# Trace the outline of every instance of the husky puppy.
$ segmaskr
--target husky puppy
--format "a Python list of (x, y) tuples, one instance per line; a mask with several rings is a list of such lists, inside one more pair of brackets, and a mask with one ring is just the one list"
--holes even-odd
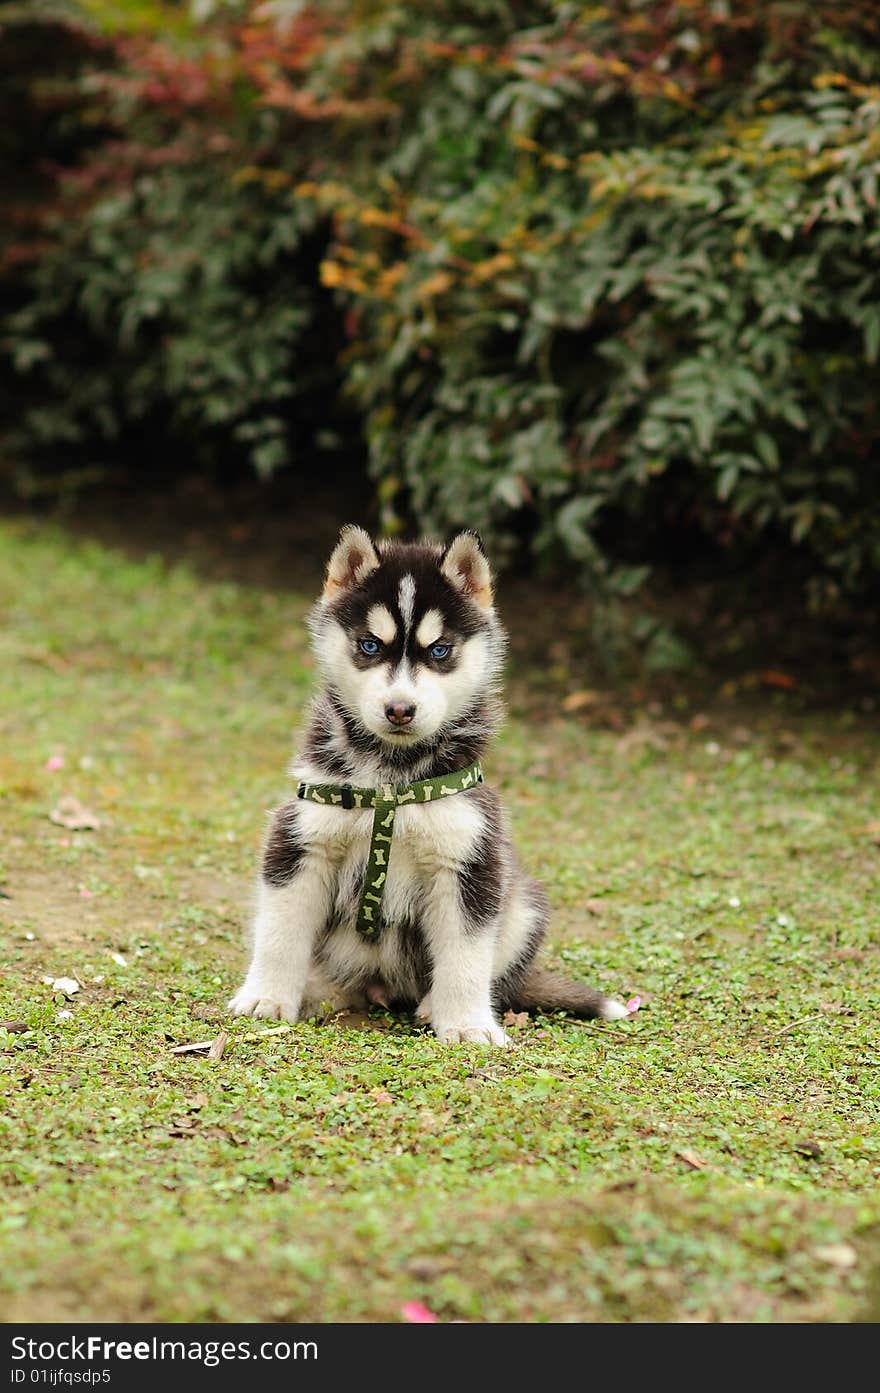
[[(397, 807), (378, 935), (369, 940), (355, 928), (373, 826), (370, 810), (293, 799), (274, 812), (265, 845), (251, 960), (245, 982), (229, 1004), (235, 1014), (296, 1021), (320, 1010), (364, 1005), (368, 1000), (414, 1007), (441, 1041), (509, 1045), (497, 1014), (505, 1009), (562, 1009), (585, 1017), (622, 1018), (626, 1008), (596, 991), (539, 968), (534, 961), (548, 922), (548, 903), (541, 885), (524, 874), (515, 855), (497, 793), (477, 781), (454, 797)], [(372, 789), (453, 774), (478, 761), (501, 718), (498, 688), (506, 638), (494, 608), (490, 569), (477, 535), (463, 531), (447, 547), (372, 541), (361, 528), (345, 527), (329, 561), (324, 591), (309, 620), (323, 686), (315, 699), (302, 750), (290, 770), (299, 781)]]

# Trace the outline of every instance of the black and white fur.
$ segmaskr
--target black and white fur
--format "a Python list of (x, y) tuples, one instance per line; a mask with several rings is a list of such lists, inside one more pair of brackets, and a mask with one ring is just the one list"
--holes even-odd
[[(534, 961), (548, 921), (548, 903), (541, 885), (524, 874), (516, 858), (498, 795), (485, 783), (441, 801), (398, 807), (378, 941), (366, 941), (354, 928), (370, 839), (372, 812), (292, 800), (274, 812), (264, 852), (251, 962), (245, 982), (230, 1003), (234, 1013), (295, 1021), (319, 1010), (361, 1006), (370, 1000), (414, 1007), (443, 1042), (474, 1041), (503, 1047), (510, 1042), (497, 1017), (505, 1009), (564, 1009), (585, 1017), (622, 1018), (627, 1010), (598, 992), (540, 969)], [(313, 706), (303, 750), (290, 769), (296, 780), (374, 787), (386, 782), (409, 782), (458, 771), (481, 756), (501, 717), (498, 687), (506, 640), (494, 608), (490, 570), (477, 536), (463, 532), (447, 547), (386, 542), (375, 545), (363, 530), (346, 527), (330, 559), (324, 592), (309, 621), (323, 684)]]

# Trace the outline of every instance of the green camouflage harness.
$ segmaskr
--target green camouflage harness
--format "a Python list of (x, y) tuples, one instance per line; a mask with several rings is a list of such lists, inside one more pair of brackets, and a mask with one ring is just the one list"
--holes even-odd
[(427, 779), (409, 784), (384, 784), (377, 788), (360, 788), (347, 785), (316, 784), (304, 781), (300, 782), (297, 789), (298, 798), (326, 806), (336, 805), (346, 809), (374, 809), (365, 883), (356, 921), (357, 932), (369, 940), (377, 938), (381, 928), (381, 907), (391, 850), (392, 837), (396, 808), (407, 803), (426, 803), (461, 792), (483, 782), (482, 768), (478, 761), (453, 774)]

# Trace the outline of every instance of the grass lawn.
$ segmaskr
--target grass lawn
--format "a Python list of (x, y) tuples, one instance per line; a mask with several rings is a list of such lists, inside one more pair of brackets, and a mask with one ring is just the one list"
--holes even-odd
[[(783, 691), (734, 710), (712, 691), (701, 704), (631, 704), (615, 728), (604, 696), (565, 712), (572, 675), (559, 655), (541, 676), (515, 655), (512, 715), (486, 772), (503, 789), (530, 868), (546, 880), (556, 909), (551, 948), (555, 960), (619, 997), (642, 996), (639, 1014), (613, 1026), (542, 1018), (519, 1024), (512, 1053), (442, 1046), (408, 1020), (376, 1012), (273, 1033), (267, 1022), (230, 1021), (224, 1007), (245, 966), (244, 927), (266, 811), (285, 793), (284, 769), (313, 677), (303, 624), (319, 573), (295, 593), (219, 580), (19, 518), (0, 523), (0, 1019), (27, 1029), (1, 1030), (0, 1305), (6, 1320), (397, 1321), (405, 1302), (421, 1300), (446, 1321), (847, 1321), (876, 1316), (880, 1231), (880, 910), (880, 739), (850, 710), (807, 714)], [(79, 799), (101, 825), (78, 831), (50, 820), (65, 795)], [(230, 1030), (223, 1057), (172, 1053), (174, 1045), (212, 1038)], [(59, 977), (80, 983), (71, 998), (51, 985)]]

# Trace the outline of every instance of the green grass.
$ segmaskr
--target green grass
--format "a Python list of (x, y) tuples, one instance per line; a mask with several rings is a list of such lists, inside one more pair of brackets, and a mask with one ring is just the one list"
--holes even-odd
[[(563, 713), (565, 663), (551, 680), (517, 669), (513, 713), (486, 773), (503, 788), (529, 867), (546, 879), (556, 909), (551, 956), (600, 987), (645, 1001), (634, 1019), (611, 1027), (540, 1018), (519, 1027), (511, 1054), (441, 1046), (408, 1020), (377, 1012), (364, 1024), (343, 1019), (254, 1038), (262, 1023), (228, 1021), (224, 1006), (244, 967), (243, 929), (266, 810), (284, 793), (284, 767), (313, 677), (302, 621), (312, 597), (217, 582), (20, 519), (0, 526), (0, 877), (3, 962), (0, 1019), (26, 1023), (26, 1033), (0, 1033), (3, 1104), (0, 1304), (7, 1320), (396, 1320), (405, 1301), (422, 1300), (445, 1320), (855, 1320), (871, 1312), (880, 1252), (880, 952), (878, 948), (878, 737), (850, 712), (798, 713), (786, 696), (732, 714), (707, 691), (702, 713), (631, 708), (617, 731)], [(101, 818), (98, 830), (68, 831), (48, 818), (64, 793), (75, 795)], [(171, 1053), (174, 1044), (210, 1038), (224, 1025), (231, 1035), (221, 1060)], [(67, 1002), (42, 979), (75, 976), (82, 990)]]

